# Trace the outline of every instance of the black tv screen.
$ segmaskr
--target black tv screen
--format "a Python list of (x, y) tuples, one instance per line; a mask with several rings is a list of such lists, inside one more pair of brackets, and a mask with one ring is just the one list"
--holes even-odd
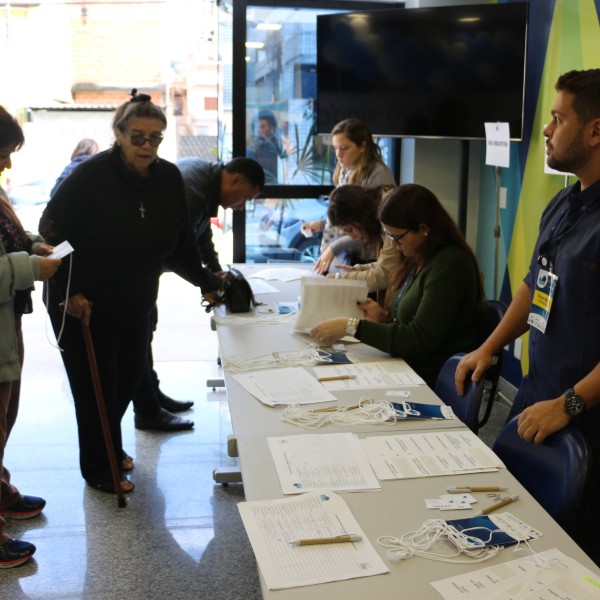
[(375, 135), (414, 137), (437, 137), (467, 139), (485, 139), (484, 122), (509, 122), (511, 139), (522, 139), (527, 25), (527, 2), (410, 9), (395, 9), (317, 16), (317, 120), (319, 133), (330, 133), (334, 125), (343, 119), (353, 117), (363, 120)]

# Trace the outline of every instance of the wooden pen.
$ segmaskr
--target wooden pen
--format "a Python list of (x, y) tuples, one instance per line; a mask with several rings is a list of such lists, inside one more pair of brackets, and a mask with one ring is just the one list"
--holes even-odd
[(486, 515), (491, 512), (503, 507), (519, 499), (519, 495), (512, 495), (502, 499), (496, 503), (492, 504), (478, 512), (474, 515), (475, 517), (480, 516)]
[(457, 485), (459, 486), (450, 487), (446, 488), (448, 493), (458, 493), (481, 492), (488, 492), (503, 491), (507, 490), (507, 487), (497, 486), (483, 486)]
[(342, 380), (355, 379), (355, 376), (351, 375), (337, 375), (339, 376), (324, 377), (318, 378), (319, 383), (320, 382), (337, 381)]
[(302, 539), (291, 541), (290, 544), (298, 546), (313, 545), (325, 544), (340, 543), (357, 542), (362, 540), (362, 536), (355, 534), (348, 534), (346, 535), (341, 535), (333, 537), (315, 538)]

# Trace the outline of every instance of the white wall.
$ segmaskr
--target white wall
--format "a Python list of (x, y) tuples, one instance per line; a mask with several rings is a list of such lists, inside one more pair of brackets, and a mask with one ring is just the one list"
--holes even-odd
[[(434, 192), (449, 213), (458, 221), (460, 172), (461, 156), (461, 141), (446, 139), (404, 139), (402, 143), (402, 158), (400, 183), (416, 183), (426, 186)], [(469, 142), (469, 170), (467, 212), (467, 224), (466, 239), (474, 250), (476, 246), (477, 214), (479, 199), (480, 142)]]

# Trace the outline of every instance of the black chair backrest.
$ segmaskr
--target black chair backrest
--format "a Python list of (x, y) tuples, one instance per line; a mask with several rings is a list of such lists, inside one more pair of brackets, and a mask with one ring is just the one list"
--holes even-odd
[[(477, 333), (478, 345), (482, 344), (489, 336), (500, 322), (506, 312), (507, 307), (503, 302), (494, 300), (489, 300), (485, 304), (482, 316), (478, 324)], [(479, 421), (479, 427), (483, 427), (487, 422), (490, 416), (497, 390), (502, 369), (504, 350), (502, 348), (493, 358), (494, 362), (486, 371), (484, 375), (484, 379), (488, 386), (489, 393), (487, 397), (487, 403), (484, 415)]]
[(570, 527), (584, 492), (589, 466), (590, 455), (586, 441), (576, 429), (570, 426), (560, 430), (547, 438), (543, 444), (537, 445), (522, 439), (517, 432), (517, 417), (514, 417), (501, 431), (493, 446), (494, 451), (509, 470), (559, 524), (566, 529)]
[[(483, 310), (483, 313), (479, 321), (477, 328), (477, 343), (479, 347), (489, 336), (500, 322), (506, 312), (507, 308), (506, 304), (498, 300), (486, 300)], [(501, 350), (498, 354), (498, 361), (501, 365), (503, 351)]]
[(458, 363), (465, 353), (459, 353), (450, 357), (444, 364), (438, 375), (434, 388), (436, 395), (447, 405), (451, 407), (455, 415), (476, 434), (478, 427), (478, 418), (479, 410), (483, 393), (483, 380), (477, 383), (473, 382), (469, 379), (465, 382), (465, 391), (463, 396), (459, 396), (456, 390), (455, 379), (455, 373)]

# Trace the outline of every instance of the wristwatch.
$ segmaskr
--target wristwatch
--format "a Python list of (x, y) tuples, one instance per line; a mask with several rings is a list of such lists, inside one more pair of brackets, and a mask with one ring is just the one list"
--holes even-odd
[(580, 396), (576, 394), (573, 388), (569, 388), (564, 392), (565, 398), (564, 409), (567, 414), (573, 417), (577, 417), (582, 415), (585, 410), (585, 405), (583, 400)]
[(349, 318), (347, 321), (345, 328), (345, 333), (350, 336), (354, 337), (356, 333), (358, 327), (359, 321), (359, 319), (355, 318)]

